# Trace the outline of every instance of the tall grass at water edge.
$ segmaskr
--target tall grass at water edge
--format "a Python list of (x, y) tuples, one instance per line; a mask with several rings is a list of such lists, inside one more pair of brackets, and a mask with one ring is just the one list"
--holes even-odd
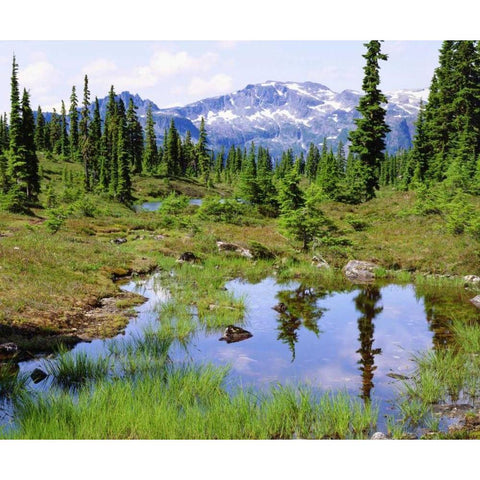
[(289, 387), (274, 388), (267, 393), (239, 389), (230, 396), (223, 387), (228, 369), (209, 366), (172, 366), (165, 362), (162, 375), (140, 375), (111, 380), (104, 378), (95, 383), (95, 388), (81, 388), (74, 397), (65, 390), (25, 397), (18, 403), (16, 415), (18, 427), (16, 431), (3, 434), (3, 438), (46, 439), (223, 439), (326, 438), (365, 438), (375, 425), (378, 411), (370, 406), (364, 407), (362, 402), (345, 394), (325, 394), (318, 398), (310, 389)]

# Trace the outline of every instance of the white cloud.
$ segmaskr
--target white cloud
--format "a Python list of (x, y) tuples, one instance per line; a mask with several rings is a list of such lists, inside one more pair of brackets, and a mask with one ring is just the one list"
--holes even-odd
[(218, 55), (210, 52), (195, 57), (185, 51), (173, 52), (165, 50), (156, 50), (150, 58), (146, 65), (137, 65), (130, 69), (120, 69), (116, 63), (107, 59), (97, 59), (84, 67), (83, 72), (88, 75), (89, 84), (92, 88), (99, 91), (107, 91), (113, 83), (117, 93), (126, 90), (135, 91), (158, 86), (161, 81), (184, 74), (195, 74), (204, 73), (210, 70), (218, 60)]
[(45, 60), (41, 60), (28, 65), (20, 71), (18, 76), (20, 84), (24, 86), (36, 95), (43, 95), (51, 91), (54, 87), (58, 85), (61, 80), (61, 72), (55, 68), (52, 64)]
[(233, 79), (228, 75), (220, 73), (215, 75), (209, 79), (205, 79), (198, 77), (193, 77), (187, 89), (187, 93), (192, 96), (197, 97), (212, 95), (219, 95), (230, 92), (233, 88)]

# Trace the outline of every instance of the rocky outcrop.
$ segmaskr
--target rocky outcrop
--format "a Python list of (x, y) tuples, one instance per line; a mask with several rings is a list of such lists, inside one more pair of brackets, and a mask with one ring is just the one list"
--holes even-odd
[(219, 251), (229, 251), (237, 253), (247, 258), (253, 258), (253, 256), (250, 250), (239, 245), (231, 243), (221, 241), (217, 241), (217, 246)]
[(378, 268), (378, 266), (372, 262), (356, 260), (350, 260), (347, 264), (343, 269), (344, 274), (349, 280), (357, 282), (370, 282), (375, 279), (375, 275), (374, 270)]

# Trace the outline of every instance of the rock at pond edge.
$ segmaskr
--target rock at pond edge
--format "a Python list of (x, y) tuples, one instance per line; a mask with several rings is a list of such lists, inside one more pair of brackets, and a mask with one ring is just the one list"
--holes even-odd
[(347, 264), (343, 269), (344, 274), (350, 281), (366, 282), (374, 281), (375, 277), (374, 270), (378, 268), (378, 266), (372, 262), (356, 260), (350, 260)]

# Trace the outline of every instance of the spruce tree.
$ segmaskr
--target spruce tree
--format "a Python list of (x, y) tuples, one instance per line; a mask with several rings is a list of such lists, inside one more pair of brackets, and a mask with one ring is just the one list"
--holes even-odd
[(122, 108), (120, 105), (120, 113), (118, 122), (118, 138), (116, 144), (116, 160), (118, 171), (116, 177), (116, 181), (117, 183), (115, 193), (115, 197), (121, 202), (128, 205), (131, 201), (132, 195), (131, 191), (132, 187), (131, 182), (131, 176), (130, 172), (131, 168), (131, 163), (128, 152), (126, 139), (127, 135), (127, 128), (125, 116), (121, 114)]
[(127, 120), (126, 131), (126, 147), (133, 171), (133, 173), (140, 174), (142, 169), (142, 161), (144, 144), (143, 131), (136, 112), (137, 108), (134, 104), (133, 99), (130, 98), (126, 116)]
[(63, 99), (61, 102), (61, 106), (60, 127), (61, 131), (60, 148), (61, 148), (60, 152), (64, 159), (69, 156), (70, 148), (69, 136), (68, 133), (67, 118), (65, 105)]
[(36, 153), (36, 149), (34, 137), (35, 135), (35, 125), (34, 116), (30, 104), (29, 94), (25, 88), (24, 90), (22, 100), (22, 141), (24, 150), (26, 169), (25, 175), (26, 185), (26, 195), (29, 200), (37, 200), (40, 188), (39, 162)]
[(81, 115), (79, 125), (79, 143), (81, 156), (84, 168), (84, 187), (87, 192), (92, 191), (94, 175), (92, 150), (89, 135), (90, 111), (90, 93), (88, 83), (88, 76), (85, 74), (84, 81), (83, 97)]
[(365, 94), (360, 100), (357, 109), (361, 117), (354, 120), (357, 128), (349, 134), (351, 142), (351, 151), (359, 157), (360, 166), (364, 171), (365, 184), (361, 200), (369, 200), (375, 196), (375, 191), (379, 186), (379, 175), (380, 165), (384, 158), (385, 142), (385, 136), (390, 130), (385, 121), (386, 109), (382, 106), (388, 101), (379, 88), (380, 81), (379, 66), (379, 60), (387, 61), (388, 56), (381, 52), (381, 41), (374, 40), (366, 44), (367, 52), (363, 56), (366, 60), (364, 71), (365, 75), (363, 81), (362, 88)]
[(152, 106), (150, 102), (147, 109), (146, 118), (145, 141), (145, 146), (143, 156), (143, 171), (148, 174), (151, 174), (155, 172), (158, 165), (158, 153), (156, 141), (156, 137), (154, 127), (154, 122), (152, 112)]
[(210, 173), (211, 167), (210, 160), (210, 156), (208, 152), (208, 141), (204, 118), (202, 116), (201, 120), (199, 132), (199, 138), (197, 143), (195, 147), (195, 151), (197, 159), (199, 170), (201, 177), (205, 184), (209, 184)]
[(70, 153), (73, 160), (77, 153), (79, 145), (79, 137), (78, 114), (78, 99), (76, 93), (76, 87), (72, 85), (72, 92), (70, 97), (69, 120), (69, 143)]
[(36, 149), (40, 151), (44, 151), (47, 147), (46, 136), (46, 124), (44, 115), (40, 106), (38, 106), (36, 118), (35, 133), (35, 141)]
[(166, 139), (166, 143), (164, 153), (164, 161), (166, 165), (166, 172), (168, 176), (174, 176), (180, 174), (180, 157), (179, 153), (178, 144), (179, 136), (175, 124), (173, 117), (171, 120), (170, 127), (167, 133)]
[(18, 66), (14, 55), (12, 64), (11, 87), (11, 93), (10, 97), (11, 103), (8, 158), (6, 175), (8, 186), (8, 204), (6, 208), (11, 211), (20, 212), (25, 208), (25, 204), (27, 200), (28, 182), (28, 169), (24, 141), (22, 115), (22, 106), (20, 102), (20, 97), (18, 79)]
[(317, 175), (317, 170), (320, 158), (320, 153), (318, 147), (314, 143), (310, 143), (306, 159), (305, 172), (306, 177), (311, 181), (315, 179)]
[(244, 200), (252, 204), (259, 204), (259, 188), (257, 182), (256, 152), (254, 143), (252, 142), (246, 159), (239, 177), (238, 192), (239, 196)]

